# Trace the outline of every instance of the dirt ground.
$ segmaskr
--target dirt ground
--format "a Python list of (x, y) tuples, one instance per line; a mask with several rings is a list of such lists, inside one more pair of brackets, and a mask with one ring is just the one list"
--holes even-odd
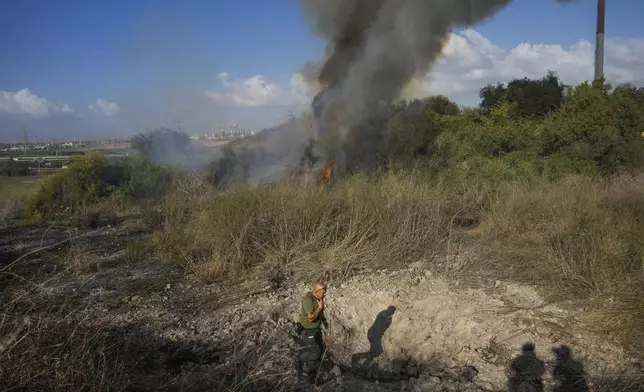
[[(293, 330), (301, 296), (310, 289), (310, 282), (283, 281), (277, 286), (261, 277), (224, 284), (201, 285), (188, 278), (178, 266), (159, 263), (152, 255), (135, 262), (128, 260), (125, 249), (143, 233), (107, 226), (87, 232), (60, 227), (16, 226), (1, 230), (0, 243), (0, 267), (4, 274), (0, 284), (4, 301), (25, 300), (43, 305), (36, 313), (47, 314), (45, 309), (60, 302), (71, 303), (83, 320), (101, 321), (112, 338), (126, 343), (121, 356), (128, 379), (128, 391), (197, 391), (224, 390), (221, 385), (250, 385), (249, 390), (390, 391), (503, 391), (514, 388), (509, 365), (525, 360), (543, 361), (543, 367), (534, 377), (542, 378), (547, 390), (563, 391), (567, 379), (583, 380), (590, 387), (578, 391), (643, 390), (636, 380), (642, 366), (616, 345), (580, 329), (574, 320), (584, 309), (573, 303), (546, 303), (534, 288), (497, 280), (474, 288), (453, 278), (438, 276), (421, 262), (404, 269), (375, 271), (365, 270), (347, 280), (329, 282), (326, 313), (330, 323), (322, 375), (317, 386), (298, 384), (293, 364), (298, 348)], [(80, 267), (60, 259), (71, 246), (91, 253)], [(12, 265), (11, 263), (29, 251), (64, 242)], [(621, 389), (610, 383), (627, 380), (631, 389)], [(522, 353), (522, 347), (531, 342), (536, 349)]]

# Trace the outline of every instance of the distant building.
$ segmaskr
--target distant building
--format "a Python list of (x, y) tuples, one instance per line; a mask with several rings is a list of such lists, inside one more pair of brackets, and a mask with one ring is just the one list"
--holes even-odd
[(215, 131), (206, 133), (199, 135), (192, 136), (191, 139), (196, 140), (204, 139), (207, 140), (212, 140), (231, 139), (242, 138), (255, 135), (258, 132), (254, 129), (247, 129), (241, 128), (236, 124), (227, 128), (219, 126)]

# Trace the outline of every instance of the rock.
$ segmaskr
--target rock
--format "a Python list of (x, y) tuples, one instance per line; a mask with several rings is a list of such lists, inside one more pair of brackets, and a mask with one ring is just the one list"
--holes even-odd
[(487, 390), (494, 390), (494, 385), (493, 387), (492, 383), (485, 381), (480, 381), (480, 380), (478, 381), (474, 384), (480, 388), (478, 389)]
[(500, 287), (501, 286), (501, 282), (500, 280), (496, 280), (494, 286), (496, 288)]
[(472, 366), (463, 366), (460, 370), (460, 376), (464, 379), (471, 382), (478, 374), (478, 370), (474, 367)]
[(168, 284), (166, 284), (165, 289), (168, 290), (172, 287), (171, 286), (168, 282)]
[(130, 302), (137, 302), (141, 300), (143, 298), (140, 296), (136, 295), (131, 297), (130, 298)]
[(330, 372), (333, 375), (337, 378), (341, 377), (342, 373), (340, 368), (336, 365), (334, 365)]
[(432, 272), (429, 270), (425, 270), (424, 275), (425, 273), (425, 277), (430, 278), (432, 276)]

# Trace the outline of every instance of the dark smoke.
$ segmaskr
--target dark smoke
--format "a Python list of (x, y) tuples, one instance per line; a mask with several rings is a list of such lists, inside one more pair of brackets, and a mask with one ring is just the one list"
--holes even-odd
[[(439, 56), (453, 28), (472, 26), (492, 16), (509, 4), (512, 0), (301, 0), (301, 6), (313, 31), (327, 41), (327, 55), (317, 78), (322, 89), (312, 102), (319, 138), (335, 140), (336, 146), (327, 147), (336, 162), (340, 154), (348, 165), (356, 155), (352, 143), (359, 140), (365, 149), (365, 139), (372, 139), (371, 154), (377, 154), (377, 141), (374, 134), (365, 133), (364, 124), (374, 117), (378, 111), (380, 102), (389, 102), (399, 97), (402, 89), (413, 77), (425, 75)], [(338, 148), (338, 136), (341, 140), (342, 147)], [(564, 3), (571, 0), (557, 0)]]
[[(234, 171), (231, 167), (239, 167), (249, 181), (262, 182), (282, 178), (285, 164), (313, 167), (313, 172), (321, 169), (329, 159), (333, 161), (335, 173), (351, 170), (373, 168), (383, 163), (382, 137), (392, 110), (397, 110), (388, 104), (399, 97), (405, 85), (415, 77), (424, 76), (439, 57), (453, 28), (472, 26), (490, 17), (509, 4), (512, 0), (300, 0), (302, 9), (312, 30), (328, 43), (323, 63), (306, 62), (299, 73), (311, 91), (318, 92), (312, 103), (313, 121), (309, 121), (307, 116), (291, 120), (272, 130), (263, 132), (261, 136), (240, 146), (230, 149), (231, 153), (218, 161), (220, 177), (225, 178)], [(556, 0), (561, 3), (574, 0)], [(311, 137), (318, 141), (310, 144)]]

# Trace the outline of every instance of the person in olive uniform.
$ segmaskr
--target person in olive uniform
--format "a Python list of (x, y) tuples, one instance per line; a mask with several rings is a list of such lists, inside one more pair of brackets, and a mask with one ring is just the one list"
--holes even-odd
[(324, 300), (326, 293), (326, 286), (323, 282), (319, 281), (315, 285), (313, 291), (304, 295), (301, 301), (301, 307), (299, 317), (299, 322), (301, 331), (299, 336), (302, 347), (300, 352), (299, 361), (300, 371), (305, 364), (305, 372), (310, 382), (314, 382), (318, 370), (323, 352), (323, 342), (321, 329), (321, 325), (328, 329), (328, 324), (324, 314)]

